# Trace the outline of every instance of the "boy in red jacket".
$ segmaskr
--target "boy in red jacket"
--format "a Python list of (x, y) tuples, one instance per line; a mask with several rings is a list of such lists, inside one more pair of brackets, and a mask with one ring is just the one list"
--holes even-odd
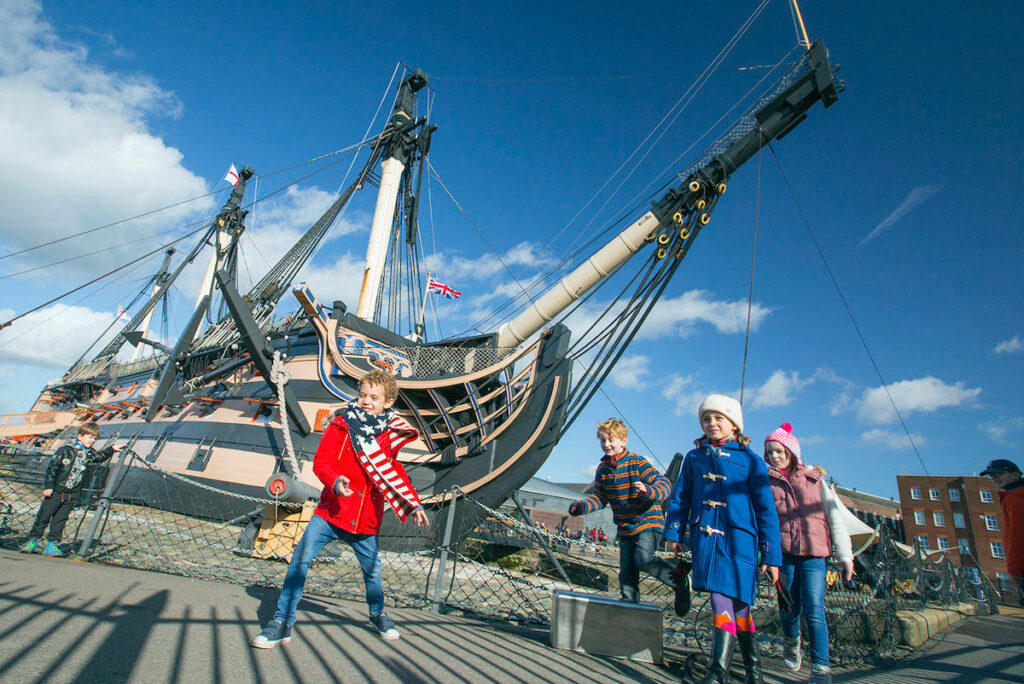
[(288, 567), (274, 617), (251, 644), (259, 648), (269, 648), (290, 642), (292, 627), (308, 570), (317, 553), (328, 543), (339, 540), (349, 543), (356, 555), (363, 573), (371, 624), (385, 639), (394, 640), (400, 636), (392, 620), (385, 614), (377, 538), (386, 500), (403, 522), (411, 515), (417, 527), (430, 524), (418, 497), (397, 457), (400, 448), (417, 437), (417, 431), (391, 408), (399, 391), (394, 377), (382, 371), (373, 371), (361, 379), (357, 401), (345, 406), (327, 428), (314, 457), (313, 471), (324, 484), (319, 504), (294, 552)]

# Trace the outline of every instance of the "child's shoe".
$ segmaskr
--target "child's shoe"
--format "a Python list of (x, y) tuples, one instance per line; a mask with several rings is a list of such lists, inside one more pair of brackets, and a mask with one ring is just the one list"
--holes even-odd
[(802, 658), (800, 636), (794, 639), (784, 638), (783, 657), (785, 666), (792, 671), (797, 671), (801, 668)]
[(831, 671), (829, 666), (825, 665), (812, 664), (810, 679), (808, 681), (814, 684), (832, 684)]
[(275, 619), (268, 623), (261, 633), (252, 639), (250, 643), (254, 647), (267, 649), (275, 647), (278, 644), (288, 644), (291, 640), (291, 625), (285, 625), (280, 621)]
[(40, 541), (39, 539), (29, 539), (24, 545), (19, 548), (19, 551), (23, 553), (31, 553), (35, 552)]
[(370, 622), (385, 640), (396, 640), (401, 637), (393, 621), (384, 613), (378, 616), (370, 615)]
[(42, 552), (45, 555), (53, 557), (60, 557), (64, 556), (64, 552), (60, 550), (60, 549), (54, 541), (50, 541)]

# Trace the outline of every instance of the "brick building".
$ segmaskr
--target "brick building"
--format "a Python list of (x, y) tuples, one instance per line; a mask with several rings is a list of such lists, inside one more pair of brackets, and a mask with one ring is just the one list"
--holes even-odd
[(929, 551), (940, 550), (947, 552), (954, 562), (958, 562), (969, 572), (978, 570), (995, 583), (1004, 594), (1004, 600), (1015, 600), (1016, 588), (1006, 570), (1003, 546), (1003, 525), (997, 487), (988, 478), (967, 476), (897, 476), (897, 480), (907, 543), (918, 542), (919, 546)]

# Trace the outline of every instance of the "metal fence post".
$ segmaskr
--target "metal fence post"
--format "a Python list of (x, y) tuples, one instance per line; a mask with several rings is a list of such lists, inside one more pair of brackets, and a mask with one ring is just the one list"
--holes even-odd
[(126, 448), (121, 451), (120, 457), (113, 471), (108, 478), (103, 492), (99, 500), (89, 527), (82, 541), (78, 551), (79, 556), (85, 557), (91, 546), (96, 532), (102, 520), (109, 509), (110, 498), (117, 485), (128, 458), (134, 453), (131, 449)]
[(441, 555), (439, 561), (437, 578), (436, 578), (432, 603), (432, 611), (436, 614), (440, 614), (441, 593), (445, 574), (449, 550), (448, 549), (451, 539), (454, 521), (454, 515), (456, 503), (457, 489), (453, 488), (450, 492), (451, 496), (445, 530), (443, 538)]

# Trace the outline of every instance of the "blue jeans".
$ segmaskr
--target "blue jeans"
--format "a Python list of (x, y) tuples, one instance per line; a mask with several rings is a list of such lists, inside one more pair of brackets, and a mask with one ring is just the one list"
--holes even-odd
[(296, 617), (296, 608), (301, 598), (307, 573), (313, 560), (321, 549), (328, 543), (339, 540), (348, 543), (356, 555), (362, 571), (366, 590), (366, 599), (371, 616), (377, 616), (384, 612), (383, 594), (377, 536), (373, 534), (353, 534), (334, 526), (318, 515), (314, 515), (309, 522), (305, 531), (294, 551), (285, 576), (274, 619), (286, 625), (294, 624)]
[(655, 556), (655, 551), (661, 535), (659, 530), (647, 529), (635, 535), (618, 535), (620, 550), (620, 570), (619, 574), (620, 588), (623, 600), (637, 603), (640, 599), (639, 586), (639, 572), (643, 570), (666, 585), (673, 586), (672, 573), (675, 567), (668, 562)]
[(829, 639), (824, 607), (826, 568), (826, 559), (806, 556), (792, 556), (784, 553), (782, 566), (780, 570), (780, 583), (788, 588), (793, 602), (791, 611), (779, 613), (785, 637), (792, 639), (800, 637), (800, 616), (802, 612), (807, 624), (809, 637), (809, 658), (812, 664), (828, 666), (829, 662)]

